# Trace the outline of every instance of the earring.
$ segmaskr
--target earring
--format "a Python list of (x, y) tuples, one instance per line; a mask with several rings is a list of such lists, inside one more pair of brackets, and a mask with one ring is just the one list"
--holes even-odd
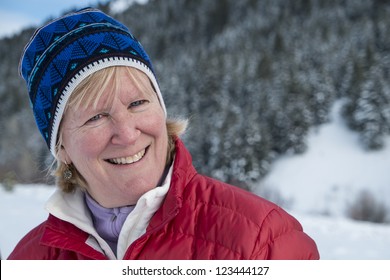
[(69, 166), (65, 160), (66, 168), (63, 173), (63, 178), (67, 181), (68, 181), (72, 178), (73, 174)]

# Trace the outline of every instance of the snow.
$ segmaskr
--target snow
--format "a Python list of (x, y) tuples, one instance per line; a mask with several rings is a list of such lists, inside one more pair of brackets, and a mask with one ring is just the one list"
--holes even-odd
[(315, 240), (319, 249), (321, 259), (326, 260), (390, 260), (390, 225), (369, 223), (370, 222), (358, 222), (346, 218), (303, 214), (298, 214), (292, 211), (292, 215), (296, 217), (301, 223), (305, 232)]
[[(271, 186), (287, 199), (292, 201), (287, 210), (300, 221), (306, 233), (316, 241), (322, 259), (333, 260), (369, 260), (390, 260), (390, 225), (353, 221), (345, 216), (345, 206), (361, 188), (368, 188), (388, 205), (390, 194), (386, 187), (386, 182), (390, 182), (390, 172), (385, 172), (390, 164), (390, 139), (387, 140), (387, 148), (377, 152), (366, 152), (360, 146), (356, 134), (346, 129), (339, 115), (341, 103), (337, 102), (334, 107), (332, 114), (332, 122), (310, 132), (307, 152), (301, 155), (283, 157), (276, 161), (270, 174), (261, 182), (261, 186)], [(12, 191), (7, 191), (0, 186), (0, 247), (2, 258), (6, 258), (20, 239), (31, 229), (46, 219), (47, 215), (44, 209), (44, 203), (54, 191), (55, 187), (42, 185), (16, 185)]]
[(147, 3), (149, 1), (147, 0), (115, 0), (117, 1), (112, 1), (110, 4), (110, 11), (115, 14), (117, 14), (121, 13), (126, 10), (132, 5), (135, 4), (139, 4), (143, 5)]

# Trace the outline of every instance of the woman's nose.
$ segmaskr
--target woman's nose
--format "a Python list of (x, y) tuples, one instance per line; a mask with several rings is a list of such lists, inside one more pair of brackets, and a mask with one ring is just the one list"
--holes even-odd
[(135, 143), (139, 136), (140, 136), (141, 132), (137, 127), (136, 120), (126, 114), (128, 116), (123, 116), (117, 119), (114, 123), (114, 132), (112, 138), (112, 143), (116, 145), (131, 145)]

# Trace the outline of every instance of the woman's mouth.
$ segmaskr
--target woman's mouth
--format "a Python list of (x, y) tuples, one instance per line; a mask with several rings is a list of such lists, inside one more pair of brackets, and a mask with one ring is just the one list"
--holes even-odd
[(113, 164), (123, 165), (126, 164), (131, 164), (137, 162), (143, 158), (146, 152), (146, 149), (144, 149), (142, 150), (136, 154), (131, 156), (108, 159), (107, 160), (107, 161)]

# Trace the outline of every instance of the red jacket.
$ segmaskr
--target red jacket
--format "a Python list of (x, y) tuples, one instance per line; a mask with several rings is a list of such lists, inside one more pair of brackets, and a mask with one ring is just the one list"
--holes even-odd
[[(191, 156), (179, 139), (176, 143), (176, 154), (170, 188), (162, 205), (150, 221), (145, 234), (131, 244), (123, 259), (318, 259), (319, 255), (315, 242), (303, 232), (301, 226), (298, 221), (276, 205), (244, 190), (198, 174), (193, 166)], [(88, 234), (71, 224), (50, 215), (46, 221), (34, 229), (21, 240), (8, 259), (107, 259), (105, 255), (86, 244)]]

